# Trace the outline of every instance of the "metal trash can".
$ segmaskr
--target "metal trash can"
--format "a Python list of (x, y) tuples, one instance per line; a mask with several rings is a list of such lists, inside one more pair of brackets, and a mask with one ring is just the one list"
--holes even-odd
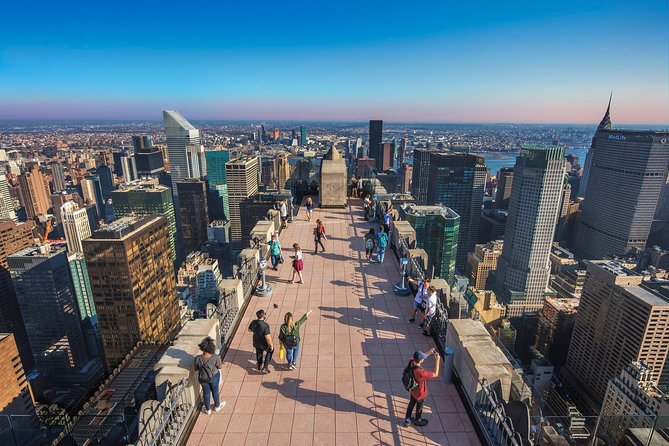
[(444, 354), (443, 361), (444, 359), (443, 373), (444, 381), (448, 384), (452, 383), (453, 371), (453, 360), (454, 350), (449, 347), (444, 347)]

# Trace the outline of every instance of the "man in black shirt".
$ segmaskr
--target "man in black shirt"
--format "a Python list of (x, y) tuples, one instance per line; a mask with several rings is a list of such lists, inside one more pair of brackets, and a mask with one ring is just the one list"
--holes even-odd
[(266, 316), (265, 311), (261, 309), (256, 312), (257, 320), (252, 321), (248, 328), (249, 331), (253, 332), (253, 345), (256, 350), (257, 361), (259, 370), (264, 373), (270, 373), (268, 366), (272, 358), (273, 352), (274, 351), (272, 338), (270, 334), (270, 326), (265, 321)]

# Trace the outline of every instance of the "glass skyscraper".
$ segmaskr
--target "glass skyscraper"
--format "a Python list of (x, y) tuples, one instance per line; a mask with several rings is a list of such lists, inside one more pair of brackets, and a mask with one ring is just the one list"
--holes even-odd
[(224, 219), (230, 219), (226, 170), (225, 164), (230, 160), (230, 151), (221, 147), (217, 147), (213, 149), (205, 151), (205, 156), (207, 173), (207, 177), (209, 184), (209, 211), (211, 220)]

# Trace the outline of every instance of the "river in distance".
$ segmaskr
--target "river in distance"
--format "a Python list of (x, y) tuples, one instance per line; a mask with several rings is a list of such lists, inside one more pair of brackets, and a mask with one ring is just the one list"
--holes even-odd
[[(500, 154), (499, 152), (493, 153), (489, 152), (487, 153), (479, 153), (478, 155), (485, 157), (485, 163), (491, 174), (491, 175), (496, 176), (501, 167), (514, 167), (518, 153), (514, 152), (509, 152)], [(576, 148), (574, 149), (567, 149), (564, 154), (572, 154), (579, 157), (579, 162), (582, 167), (585, 163), (585, 158), (589, 148)]]

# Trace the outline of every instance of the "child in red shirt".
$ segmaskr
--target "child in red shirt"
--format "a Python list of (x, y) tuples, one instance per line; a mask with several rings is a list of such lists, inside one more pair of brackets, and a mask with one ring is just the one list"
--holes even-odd
[[(408, 405), (404, 423), (405, 426), (414, 425), (419, 427), (426, 426), (429, 420), (422, 418), (423, 405), (428, 392), (426, 383), (428, 379), (435, 378), (439, 375), (440, 356), (433, 347), (427, 354), (420, 351), (415, 352), (412, 359), (409, 363), (409, 367), (413, 367), (413, 372), (414, 378), (418, 385), (411, 393), (410, 401)], [(421, 367), (422, 363), (431, 355), (435, 355), (435, 366), (432, 372), (426, 370)], [(410, 417), (415, 407), (415, 418)]]

